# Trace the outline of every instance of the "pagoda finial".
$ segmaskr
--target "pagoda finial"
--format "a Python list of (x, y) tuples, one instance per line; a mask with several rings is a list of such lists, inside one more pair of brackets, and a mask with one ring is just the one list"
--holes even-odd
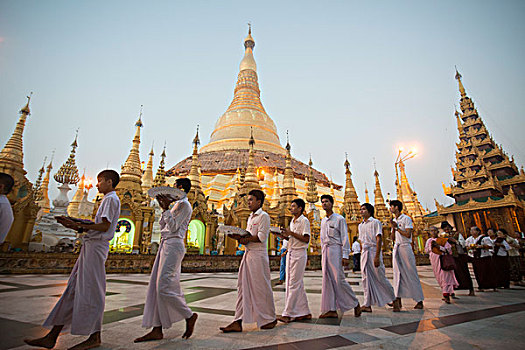
[(345, 160), (344, 165), (347, 171), (349, 171), (350, 164), (348, 158), (348, 154), (349, 153), (345, 152)]
[(143, 112), (143, 105), (140, 105), (140, 109), (139, 118), (136, 123), (135, 126), (140, 127), (142, 127), (143, 126), (141, 118), (142, 118)]
[(459, 90), (462, 98), (467, 96), (463, 85), (461, 80), (462, 76), (458, 71), (456, 66), (455, 65), (456, 76), (455, 74), (455, 79), (458, 80)]
[(194, 139), (193, 142), (195, 148), (199, 146), (200, 145), (199, 132), (199, 125), (197, 125), (196, 134)]
[(59, 168), (58, 172), (54, 175), (54, 179), (59, 183), (64, 184), (76, 184), (80, 181), (79, 172), (76, 163), (75, 157), (76, 149), (78, 146), (77, 140), (78, 136), (78, 128), (76, 134), (74, 141), (71, 145), (72, 148), (69, 157), (63, 165)]
[(287, 129), (286, 133), (286, 137), (287, 141), (286, 147), (285, 147), (287, 151), (287, 153), (290, 153), (291, 149), (291, 146), (289, 142), (289, 132)]
[(249, 142), (250, 147), (250, 151), (251, 149), (252, 151), (255, 144), (255, 140), (253, 136), (253, 127), (250, 127), (250, 132), (251, 134)]
[(25, 97), (27, 97), (27, 102), (25, 106), (20, 110), (20, 114), (23, 114), (30, 115), (30, 110), (29, 106), (31, 98), (33, 94), (33, 92), (30, 92), (30, 95)]

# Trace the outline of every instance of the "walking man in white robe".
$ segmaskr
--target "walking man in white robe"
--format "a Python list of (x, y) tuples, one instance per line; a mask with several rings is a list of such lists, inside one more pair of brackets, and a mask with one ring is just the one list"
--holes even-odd
[(330, 195), (323, 195), (321, 198), (322, 209), (326, 211), (326, 215), (321, 222), (321, 230), (320, 235), (322, 247), (322, 287), (321, 314), (318, 318), (338, 318), (337, 309), (343, 313), (353, 308), (355, 317), (361, 316), (361, 310), (359, 302), (349, 283), (345, 279), (343, 265), (348, 265), (349, 261), (350, 246), (346, 221), (341, 215), (333, 212), (334, 198)]
[(48, 334), (41, 338), (30, 340), (24, 340), (28, 345), (50, 349), (55, 346), (57, 338), (62, 330), (70, 329), (70, 333), (74, 335), (89, 335), (88, 339), (76, 345), (70, 349), (79, 350), (90, 349), (101, 345), (101, 330), (104, 312), (106, 285), (105, 263), (109, 250), (109, 242), (113, 238), (120, 213), (120, 201), (115, 192), (115, 188), (120, 180), (117, 172), (112, 170), (104, 170), (98, 174), (97, 188), (104, 196), (96, 214), (95, 223), (80, 223), (65, 217), (57, 217), (57, 221), (66, 227), (76, 230), (80, 233), (86, 232), (82, 239), (83, 243), (78, 258), (69, 278), (66, 289), (44, 323), (44, 327), (52, 328)]
[[(168, 329), (175, 323), (186, 319), (186, 329), (181, 338), (187, 339), (192, 335), (198, 315), (188, 307), (180, 284), (181, 264), (186, 251), (184, 241), (192, 213), (192, 209), (187, 197), (177, 200), (170, 211), (169, 206), (174, 200), (166, 196), (157, 196), (157, 200), (163, 211), (159, 222), (161, 230), (161, 240), (155, 261), (153, 265), (145, 304), (142, 324), (143, 328), (153, 328), (149, 333), (134, 340), (135, 343), (163, 339), (162, 329)], [(176, 182), (176, 187), (188, 193), (191, 187), (191, 181), (186, 178), (178, 178)]]
[(423, 309), (423, 302), (424, 298), (420, 280), (417, 271), (415, 258), (412, 247), (412, 241), (413, 223), (411, 218), (405, 214), (402, 214), (403, 205), (401, 201), (393, 199), (390, 203), (390, 210), (395, 217), (391, 222), (392, 227), (391, 232), (391, 240), (395, 242), (392, 256), (393, 262), (394, 286), (394, 290), (398, 304), (401, 308), (401, 298), (412, 298), (416, 303), (413, 309)]
[(225, 327), (219, 327), (223, 333), (233, 332), (242, 332), (242, 322), (249, 323), (256, 323), (262, 329), (273, 329), (277, 323), (272, 289), (271, 285), (269, 261), (267, 247), (270, 225), (270, 216), (261, 209), (264, 202), (264, 193), (258, 189), (249, 191), (247, 202), (248, 208), (252, 212), (249, 216), (246, 229), (251, 234), (247, 236), (233, 235), (231, 237), (239, 241), (246, 249), (241, 261), (239, 269), (237, 286), (238, 292), (234, 322)]
[(304, 287), (303, 278), (307, 260), (307, 252), (310, 236), (310, 222), (303, 214), (305, 207), (305, 202), (300, 197), (292, 201), (290, 208), (293, 217), (289, 229), (283, 229), (282, 234), (288, 241), (288, 249), (286, 265), (286, 275), (285, 284), (286, 288), (285, 295), (285, 307), (282, 316), (278, 317), (279, 321), (286, 323), (293, 321), (298, 321), (312, 318), (308, 303), (307, 296)]
[(374, 217), (374, 208), (370, 203), (365, 203), (360, 206), (360, 211), (363, 221), (358, 225), (359, 239), (362, 244), (361, 262), (362, 276), (362, 281), (364, 292), (364, 306), (360, 308), (364, 312), (372, 312), (372, 305), (376, 305), (381, 307), (392, 302), (394, 305), (394, 311), (399, 313), (400, 309), (394, 293), (394, 289), (385, 276), (385, 267), (383, 263), (382, 253), (381, 249), (382, 245), (382, 223)]

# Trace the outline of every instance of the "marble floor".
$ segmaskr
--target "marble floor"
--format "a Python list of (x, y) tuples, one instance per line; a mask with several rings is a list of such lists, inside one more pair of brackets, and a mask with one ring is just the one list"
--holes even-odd
[[(390, 308), (374, 308), (372, 313), (364, 313), (362, 317), (354, 318), (352, 310), (336, 319), (319, 319), (322, 280), (320, 271), (307, 271), (305, 275), (305, 285), (313, 316), (312, 320), (287, 324), (279, 323), (273, 330), (260, 330), (254, 325), (244, 325), (244, 333), (222, 334), (218, 328), (232, 322), (235, 308), (237, 273), (202, 273), (182, 274), (182, 284), (188, 304), (199, 316), (194, 335), (188, 340), (181, 339), (185, 324), (180, 322), (164, 332), (165, 338), (161, 341), (137, 344), (131, 341), (142, 334), (141, 322), (147, 285), (150, 276), (141, 274), (113, 274), (107, 276), (107, 294), (102, 337), (104, 349), (300, 349), (304, 350), (337, 348), (342, 349), (376, 348), (385, 349), (413, 348), (418, 349), (471, 349), (525, 348), (523, 337), (525, 330), (525, 288), (515, 286), (510, 289), (479, 293), (474, 297), (468, 297), (466, 291), (458, 291), (458, 299), (449, 305), (444, 303), (430, 266), (418, 267), (425, 297), (425, 310), (413, 310), (413, 300), (403, 300), (403, 312), (394, 314)], [(40, 326), (64, 289), (67, 281), (68, 275), (2, 275), (0, 279), (0, 349), (26, 349), (22, 339), (26, 337), (35, 337), (45, 334), (45, 330)], [(278, 280), (278, 273), (271, 273), (277, 314), (284, 309), (284, 286), (274, 285)], [(347, 271), (347, 279), (362, 302), (363, 295), (360, 274)], [(56, 348), (65, 349), (85, 338), (63, 334), (59, 339)], [(392, 280), (392, 270), (387, 268), (387, 277)]]

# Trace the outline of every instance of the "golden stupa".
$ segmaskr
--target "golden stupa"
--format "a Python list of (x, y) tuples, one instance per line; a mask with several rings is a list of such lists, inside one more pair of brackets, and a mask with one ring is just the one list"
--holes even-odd
[[(256, 63), (253, 54), (255, 43), (250, 30), (244, 41), (245, 52), (239, 67), (239, 72), (232, 102), (223, 115), (219, 118), (211, 135), (209, 143), (201, 147), (198, 153), (199, 166), (202, 188), (208, 200), (208, 206), (221, 211), (223, 206), (232, 206), (236, 192), (247, 170), (250, 150), (253, 144), (253, 164), (258, 182), (270, 201), (279, 197), (279, 191), (287, 186), (284, 182), (287, 159), (287, 150), (281, 146), (275, 123), (266, 112), (261, 102)], [(302, 162), (290, 157), (289, 161), (291, 166), (297, 196), (306, 199), (308, 187), (307, 179), (311, 168)], [(341, 208), (344, 200), (341, 186), (332, 183), (324, 174), (312, 168), (312, 176), (318, 187), (319, 194), (330, 194), (330, 186), (334, 188), (336, 207)], [(167, 171), (166, 175), (168, 184), (173, 184), (176, 178), (190, 175), (193, 156), (189, 156)], [(254, 143), (249, 142), (253, 135)]]

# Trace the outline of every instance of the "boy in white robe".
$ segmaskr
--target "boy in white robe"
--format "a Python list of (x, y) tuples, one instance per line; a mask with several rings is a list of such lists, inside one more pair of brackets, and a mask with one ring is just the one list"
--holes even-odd
[(390, 203), (390, 210), (394, 215), (395, 218), (391, 221), (392, 228), (391, 233), (391, 240), (395, 242), (392, 256), (393, 263), (394, 283), (394, 289), (398, 305), (401, 306), (401, 298), (411, 298), (417, 302), (413, 309), (423, 309), (423, 302), (424, 298), (420, 280), (417, 271), (415, 257), (412, 248), (412, 241), (413, 223), (410, 217), (401, 213), (404, 204), (398, 200), (392, 200)]
[(69, 328), (72, 335), (90, 335), (87, 340), (76, 345), (70, 349), (79, 350), (90, 349), (101, 345), (101, 330), (104, 310), (106, 287), (105, 263), (109, 250), (109, 243), (114, 235), (120, 212), (120, 200), (115, 192), (115, 188), (120, 180), (118, 173), (112, 170), (104, 170), (98, 174), (97, 188), (104, 196), (97, 212), (94, 223), (81, 223), (66, 217), (57, 217), (57, 221), (66, 227), (76, 230), (80, 233), (85, 233), (79, 256), (69, 278), (66, 289), (44, 323), (44, 327), (52, 328), (48, 334), (41, 338), (30, 340), (24, 340), (28, 345), (42, 347), (50, 349), (54, 347), (61, 331)]
[(10, 229), (14, 219), (12, 208), (7, 196), (11, 191), (14, 185), (14, 180), (12, 176), (8, 174), (4, 173), (0, 173), (0, 245), (4, 242)]
[(321, 230), (320, 235), (322, 247), (322, 287), (321, 314), (318, 318), (338, 318), (338, 308), (343, 313), (353, 308), (355, 317), (361, 316), (361, 310), (359, 302), (349, 283), (345, 279), (343, 265), (348, 265), (349, 261), (350, 246), (346, 221), (342, 216), (333, 212), (334, 198), (330, 195), (322, 195), (321, 200), (322, 207), (325, 211), (326, 215), (321, 222)]
[[(160, 195), (156, 197), (163, 212), (159, 221), (161, 232), (161, 239), (158, 251), (152, 269), (144, 310), (142, 326), (146, 328), (154, 328), (149, 333), (134, 340), (135, 343), (163, 339), (162, 329), (168, 329), (175, 323), (186, 319), (186, 329), (181, 338), (187, 339), (192, 335), (198, 315), (187, 306), (180, 284), (181, 264), (186, 251), (184, 241), (192, 214), (192, 209), (187, 197), (177, 200), (170, 211), (169, 206), (173, 202), (172, 198)], [(188, 193), (191, 187), (191, 181), (186, 178), (176, 179), (176, 187)]]
[(270, 216), (261, 209), (264, 202), (264, 193), (260, 190), (251, 190), (248, 195), (247, 204), (251, 213), (248, 219), (246, 230), (251, 234), (247, 236), (233, 235), (231, 237), (239, 241), (246, 249), (241, 261), (239, 269), (237, 286), (238, 292), (234, 322), (225, 327), (219, 327), (223, 333), (233, 332), (242, 332), (242, 322), (249, 323), (256, 323), (262, 329), (273, 329), (277, 323), (275, 315), (275, 308), (271, 283), (269, 261), (267, 247), (270, 225)]
[(290, 228), (282, 231), (282, 235), (288, 242), (288, 249), (286, 265), (286, 277), (285, 284), (286, 288), (285, 297), (285, 307), (282, 316), (277, 317), (279, 321), (286, 323), (293, 321), (298, 321), (312, 318), (308, 304), (307, 296), (304, 287), (303, 278), (307, 260), (307, 250), (310, 237), (310, 222), (303, 214), (305, 208), (305, 204), (304, 200), (297, 198), (292, 201), (290, 208), (291, 213), (294, 217), (290, 223)]
[(364, 312), (372, 312), (371, 305), (383, 306), (388, 303), (393, 302), (395, 312), (399, 312), (399, 306), (395, 296), (393, 287), (387, 279), (385, 275), (385, 268), (383, 261), (381, 249), (382, 245), (382, 225), (380, 221), (373, 217), (374, 213), (374, 207), (368, 203), (361, 204), (360, 212), (363, 220), (358, 227), (359, 235), (359, 239), (362, 243), (361, 263), (362, 273), (362, 281), (364, 292), (364, 306), (360, 308)]

